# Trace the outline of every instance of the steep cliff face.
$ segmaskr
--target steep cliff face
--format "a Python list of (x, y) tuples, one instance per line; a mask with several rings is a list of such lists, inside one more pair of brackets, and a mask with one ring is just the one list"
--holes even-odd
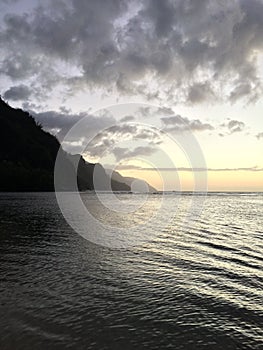
[[(56, 137), (43, 130), (41, 125), (37, 123), (29, 113), (19, 109), (15, 109), (11, 107), (0, 98), (0, 191), (54, 191), (54, 167), (60, 144)], [(65, 174), (64, 181), (61, 185), (61, 190), (72, 190), (67, 184), (67, 174), (72, 174), (77, 161), (79, 161), (77, 169), (77, 173), (78, 185), (80, 190), (94, 190), (94, 178), (97, 190), (109, 190), (107, 183), (111, 183), (112, 190), (119, 191), (129, 191), (130, 187), (124, 184), (114, 180), (111, 181), (102, 166), (86, 162), (83, 158), (78, 155), (74, 156), (62, 151), (62, 158), (61, 165)]]
[(59, 141), (53, 136), (42, 129), (41, 125), (37, 124), (33, 117), (20, 109), (13, 109), (0, 98), (0, 191), (49, 191), (53, 190), (53, 170), (57, 153), (60, 146)]

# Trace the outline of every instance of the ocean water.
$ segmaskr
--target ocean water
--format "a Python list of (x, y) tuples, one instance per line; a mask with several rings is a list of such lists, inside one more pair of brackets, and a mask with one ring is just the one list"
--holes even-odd
[[(134, 214), (120, 214), (117, 209), (111, 214), (98, 203), (94, 194), (82, 194), (82, 200), (91, 213), (111, 227), (111, 235), (115, 227), (125, 227), (131, 234), (135, 223), (138, 236), (142, 234), (145, 239), (123, 248), (106, 247), (92, 243), (76, 233), (63, 218), (53, 193), (1, 193), (0, 200), (0, 350), (39, 349), (182, 349), (263, 349), (263, 195), (259, 193), (251, 194), (224, 194), (214, 193), (207, 196), (194, 196), (196, 207), (202, 209), (193, 219), (182, 224), (183, 218), (194, 197), (184, 193), (178, 202), (178, 195), (172, 193), (165, 195), (166, 209), (158, 217), (158, 225), (146, 225), (153, 222), (150, 213), (155, 211), (163, 196), (149, 195), (147, 202)], [(140, 195), (119, 195), (124, 207), (127, 202), (131, 208), (141, 202)]]

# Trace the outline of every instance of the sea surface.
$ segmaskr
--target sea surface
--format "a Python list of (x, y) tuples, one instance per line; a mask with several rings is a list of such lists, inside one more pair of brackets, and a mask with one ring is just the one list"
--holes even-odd
[[(194, 195), (196, 206), (202, 209), (193, 219), (182, 223), (183, 212), (193, 200), (193, 196), (183, 193), (178, 204), (178, 194), (168, 193), (165, 198), (167, 209), (158, 216), (158, 225), (150, 226), (137, 218), (152, 221), (147, 215), (164, 197), (157, 194), (149, 195), (145, 205), (134, 214), (126, 215), (124, 221), (118, 210), (108, 213), (99, 205), (94, 194), (85, 193), (81, 195), (86, 207), (111, 228), (124, 222), (132, 234), (133, 226), (128, 223), (136, 224), (137, 235), (141, 232), (146, 239), (122, 248), (94, 244), (74, 231), (64, 218), (52, 193), (1, 193), (0, 201), (0, 350), (49, 349), (111, 349), (151, 349), (248, 349), (263, 349), (263, 197), (262, 193), (247, 194), (213, 193), (206, 196)], [(141, 201), (141, 195), (119, 194), (120, 200), (123, 204), (135, 205)]]

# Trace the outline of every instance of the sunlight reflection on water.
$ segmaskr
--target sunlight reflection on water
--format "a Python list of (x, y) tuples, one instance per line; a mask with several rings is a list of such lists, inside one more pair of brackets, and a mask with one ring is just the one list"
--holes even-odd
[[(263, 314), (262, 299), (263, 277), (262, 269), (263, 195), (207, 195), (202, 215), (190, 223), (187, 229), (181, 222), (191, 197), (187, 195), (181, 197), (179, 208), (170, 223), (163, 215), (164, 226), (156, 233), (147, 227), (147, 239), (143, 244), (125, 249), (112, 249), (93, 244), (76, 234), (66, 222), (60, 212), (53, 194), (0, 194), (1, 235), (0, 274), (0, 349), (45, 349), (49, 348), (92, 349), (169, 349), (261, 349), (263, 333), (261, 327)], [(150, 207), (146, 207), (142, 218), (127, 215), (125, 224), (117, 214), (110, 217), (100, 212), (100, 208), (92, 196), (84, 193), (83, 200), (99, 217), (112, 227), (131, 224), (142, 219)], [(169, 195), (168, 203), (172, 212), (176, 202), (175, 195)], [(152, 202), (152, 206), (158, 205), (158, 197), (153, 195)], [(138, 200), (134, 196), (123, 200), (132, 201)]]

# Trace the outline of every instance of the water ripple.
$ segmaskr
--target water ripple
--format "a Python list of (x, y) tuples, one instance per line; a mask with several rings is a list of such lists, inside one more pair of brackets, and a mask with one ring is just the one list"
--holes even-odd
[[(202, 215), (186, 227), (181, 221), (183, 213), (177, 211), (173, 220), (163, 227), (157, 235), (153, 235), (149, 227), (149, 240), (142, 245), (123, 249), (110, 249), (94, 245), (77, 235), (65, 222), (58, 208), (53, 194), (0, 194), (0, 346), (1, 350), (26, 349), (159, 349), (261, 349), (263, 333), (262, 326), (263, 321), (262, 222), (262, 195), (208, 195)], [(182, 196), (181, 207), (186, 208), (192, 196)], [(95, 204), (95, 199), (89, 195), (82, 195), (89, 206)], [(167, 197), (172, 212), (174, 208), (173, 194)], [(156, 205), (159, 196), (153, 196)], [(132, 200), (139, 200), (138, 196)]]

